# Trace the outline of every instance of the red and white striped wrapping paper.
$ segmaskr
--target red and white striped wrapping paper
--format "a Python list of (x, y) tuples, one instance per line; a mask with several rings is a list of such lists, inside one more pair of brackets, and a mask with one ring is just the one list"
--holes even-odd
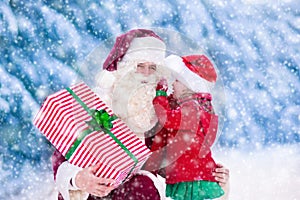
[[(89, 128), (86, 122), (93, 118), (88, 113), (72, 96), (69, 92), (65, 89), (47, 97), (34, 120), (34, 124), (59, 151), (65, 156), (72, 145), (80, 133)], [(110, 178), (117, 180), (120, 184), (125, 179), (135, 163), (121, 147), (107, 134), (102, 131), (94, 131), (86, 136), (72, 155), (69, 160), (70, 163), (82, 168), (98, 164), (100, 169), (96, 172), (97, 177)], [(123, 121), (118, 118), (112, 122), (114, 126), (110, 131), (116, 136), (139, 161), (137, 165), (132, 172), (133, 173), (139, 170), (151, 153), (149, 149), (145, 145), (128, 127)], [(107, 111), (109, 115), (113, 115), (113, 111), (105, 105), (105, 103), (84, 83), (82, 82), (71, 87), (70, 88), (89, 108), (99, 110), (103, 109)]]

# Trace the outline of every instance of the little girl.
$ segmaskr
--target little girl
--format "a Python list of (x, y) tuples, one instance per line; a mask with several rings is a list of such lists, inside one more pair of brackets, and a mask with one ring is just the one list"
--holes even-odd
[(176, 106), (168, 100), (166, 93), (167, 89), (166, 81), (163, 80), (159, 82), (156, 89), (157, 91), (153, 103), (159, 122), (164, 128), (155, 136), (153, 144), (151, 148), (152, 152), (158, 151), (162, 148), (165, 152), (163, 162), (167, 186), (166, 191), (167, 196), (177, 200), (215, 199), (221, 196), (225, 193), (212, 175), (213, 172), (217, 166), (211, 155), (211, 147), (216, 137), (218, 125), (218, 118), (215, 114), (211, 103), (212, 97), (209, 91), (210, 86), (216, 81), (217, 75), (211, 62), (203, 55), (197, 55), (182, 57), (172, 55), (166, 58), (166, 65), (172, 72), (176, 80), (173, 84), (173, 96), (177, 102)]

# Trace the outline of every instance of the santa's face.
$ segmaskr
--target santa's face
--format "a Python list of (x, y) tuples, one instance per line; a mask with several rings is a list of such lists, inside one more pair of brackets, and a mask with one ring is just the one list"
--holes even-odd
[(156, 71), (156, 64), (152, 62), (144, 62), (142, 63), (138, 63), (137, 66), (136, 72), (141, 74), (147, 77), (148, 76), (152, 74)]

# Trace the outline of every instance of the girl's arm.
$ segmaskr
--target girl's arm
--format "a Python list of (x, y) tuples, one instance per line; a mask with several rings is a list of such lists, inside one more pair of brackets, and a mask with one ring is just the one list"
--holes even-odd
[(192, 102), (187, 102), (180, 105), (173, 109), (171, 109), (169, 102), (166, 96), (156, 96), (153, 101), (153, 105), (160, 124), (166, 128), (168, 129), (175, 130), (188, 130), (193, 132), (197, 132), (197, 130), (199, 123), (200, 118), (199, 114), (199, 110), (197, 104)]
[(166, 128), (171, 128), (177, 130), (178, 130), (180, 126), (181, 116), (181, 109), (180, 107), (176, 107), (178, 108), (172, 110), (170, 107), (169, 102), (166, 96), (156, 96), (153, 101), (153, 104), (159, 123), (162, 125)]

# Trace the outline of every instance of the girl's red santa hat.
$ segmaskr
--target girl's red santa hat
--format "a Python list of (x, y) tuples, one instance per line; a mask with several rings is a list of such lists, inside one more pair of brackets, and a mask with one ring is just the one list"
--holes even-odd
[(185, 56), (181, 57), (176, 55), (169, 55), (165, 60), (165, 65), (172, 73), (175, 79), (179, 80), (181, 82), (194, 92), (210, 92), (210, 91), (217, 79), (217, 74), (211, 61), (204, 55), (193, 55)]

